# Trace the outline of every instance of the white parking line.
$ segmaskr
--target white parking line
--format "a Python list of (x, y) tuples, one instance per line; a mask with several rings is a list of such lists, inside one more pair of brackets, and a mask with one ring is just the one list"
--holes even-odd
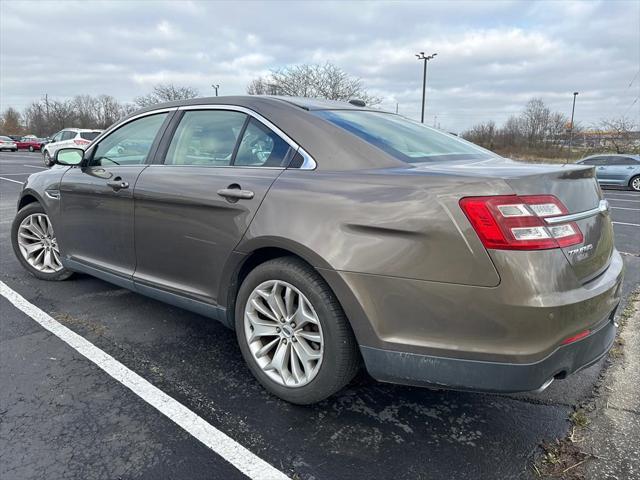
[(631, 223), (623, 222), (618, 222), (614, 221), (613, 224), (622, 225), (631, 226), (640, 227), (640, 224)]
[(21, 173), (2, 173), (3, 176), (7, 176), (24, 175), (30, 175), (34, 172), (23, 172)]
[(0, 177), (0, 179), (11, 182), (21, 184), (25, 183), (23, 182), (19, 181), (3, 177)]
[(621, 202), (631, 202), (640, 203), (640, 199), (636, 200), (621, 199), (615, 198), (609, 198), (606, 200), (610, 201)]
[(615, 195), (622, 196), (626, 196), (640, 198), (640, 194), (628, 193), (622, 193), (604, 192), (605, 196)]
[(609, 207), (612, 209), (625, 210), (640, 211), (640, 208), (636, 208), (620, 207)]
[(283, 473), (251, 452), (180, 403), (125, 366), (81, 336), (64, 326), (40, 309), (26, 300), (0, 280), (0, 294), (20, 310), (50, 332), (59, 338), (133, 392), (243, 473), (250, 478), (256, 480), (284, 480), (289, 478)]
[(48, 169), (45, 167), (29, 165), (24, 164), (23, 166), (31, 168), (44, 169)]

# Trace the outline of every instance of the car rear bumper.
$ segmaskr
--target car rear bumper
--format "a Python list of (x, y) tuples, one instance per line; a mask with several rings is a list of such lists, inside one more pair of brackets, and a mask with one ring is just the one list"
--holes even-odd
[[(595, 278), (583, 283), (579, 281), (560, 249), (520, 258), (515, 254), (510, 255), (511, 269), (504, 267), (500, 285), (491, 288), (344, 272), (323, 272), (339, 298), (355, 332), (367, 370), (373, 377), (382, 381), (422, 385), (438, 385), (450, 388), (501, 392), (535, 390), (551, 378), (570, 374), (597, 360), (606, 353), (616, 332), (610, 318), (619, 304), (624, 268), (622, 257), (614, 249), (607, 268)], [(563, 347), (564, 340), (586, 330), (591, 332), (587, 338)], [(513, 268), (522, 259), (523, 268)]]
[(526, 364), (493, 362), (423, 355), (365, 347), (361, 347), (362, 355), (370, 375), (379, 381), (409, 385), (438, 387), (450, 389), (510, 393), (544, 389), (555, 378), (561, 378), (594, 364), (608, 352), (615, 339), (616, 329), (613, 319), (614, 310), (599, 329), (587, 337), (568, 345), (561, 346), (541, 361)]

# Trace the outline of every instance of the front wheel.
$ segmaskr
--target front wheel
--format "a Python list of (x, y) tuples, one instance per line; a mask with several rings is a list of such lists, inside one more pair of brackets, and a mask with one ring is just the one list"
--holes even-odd
[(34, 152), (34, 148), (33, 146), (29, 146), (29, 152)]
[(17, 214), (12, 224), (11, 235), (13, 249), (16, 256), (25, 269), (37, 278), (54, 281), (64, 280), (71, 276), (72, 272), (68, 270), (62, 265), (60, 252), (51, 221), (44, 209), (39, 203), (31, 203), (21, 209)]
[(311, 404), (322, 400), (337, 392), (352, 380), (359, 368), (360, 363), (356, 341), (341, 306), (327, 284), (315, 270), (299, 259), (284, 257), (265, 262), (254, 269), (243, 282), (237, 297), (235, 319), (237, 337), (242, 354), (254, 376), (271, 393), (287, 401), (297, 404)]
[(640, 192), (640, 175), (637, 175), (630, 180), (629, 185), (629, 186), (632, 190)]
[(43, 160), (45, 167), (50, 168), (53, 164), (51, 157), (48, 151), (45, 151), (43, 155)]

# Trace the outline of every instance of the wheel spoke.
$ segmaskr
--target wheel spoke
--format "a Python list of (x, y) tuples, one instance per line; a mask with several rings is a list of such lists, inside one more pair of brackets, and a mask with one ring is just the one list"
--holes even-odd
[(280, 338), (278, 337), (273, 340), (263, 346), (263, 347), (256, 351), (255, 355), (258, 357), (262, 357), (268, 353), (280, 342)]
[(296, 332), (296, 336), (299, 338), (301, 337), (307, 340), (317, 343), (321, 343), (321, 338), (322, 338), (319, 332), (301, 330)]
[(278, 321), (278, 320), (271, 310), (263, 305), (261, 300), (255, 299), (257, 298), (252, 298), (251, 301), (252, 306), (259, 312), (270, 319), (276, 322)]
[(284, 340), (281, 340), (277, 347), (272, 359), (270, 363), (266, 366), (265, 370), (273, 370), (277, 372), (285, 383), (286, 381), (285, 374), (285, 364), (289, 348), (289, 344), (284, 342)]
[(249, 314), (249, 319), (251, 323), (252, 330), (250, 339), (248, 340), (251, 342), (255, 341), (255, 340), (264, 336), (278, 336), (278, 332), (276, 330), (277, 326), (274, 322), (261, 321)]

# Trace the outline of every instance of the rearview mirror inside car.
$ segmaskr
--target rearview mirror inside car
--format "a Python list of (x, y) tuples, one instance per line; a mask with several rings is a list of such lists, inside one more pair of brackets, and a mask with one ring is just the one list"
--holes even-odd
[(70, 166), (79, 165), (82, 161), (84, 154), (84, 150), (75, 148), (65, 148), (57, 151), (55, 157), (55, 164)]

